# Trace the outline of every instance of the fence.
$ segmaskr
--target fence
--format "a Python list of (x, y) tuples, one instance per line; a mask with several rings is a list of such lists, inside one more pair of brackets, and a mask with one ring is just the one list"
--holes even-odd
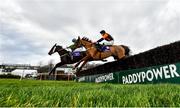
[[(80, 81), (86, 81), (101, 82), (96, 78), (103, 79), (108, 79), (106, 77), (111, 78), (113, 75), (114, 80), (110, 80), (110, 82), (123, 83), (123, 81), (125, 81), (124, 83), (129, 83), (129, 79), (129, 78), (132, 78), (127, 76), (131, 76), (135, 75), (135, 73), (139, 73), (138, 76), (140, 73), (138, 72), (145, 72), (140, 74), (144, 75), (147, 75), (146, 79), (143, 80), (145, 81), (143, 82), (138, 82), (141, 83), (145, 83), (150, 82), (145, 80), (148, 80), (149, 77), (147, 76), (157, 76), (157, 74), (153, 73), (152, 69), (160, 71), (164, 76), (164, 77), (168, 76), (169, 77), (169, 73), (171, 75), (173, 75), (177, 77), (170, 76), (172, 77), (168, 78), (164, 81), (166, 82), (179, 83), (179, 79), (180, 65), (179, 67), (180, 59), (180, 41), (178, 41), (173, 43), (155, 48), (145, 52), (135, 55), (131, 56), (126, 59), (120, 61), (116, 61), (104, 64), (91, 69), (81, 71), (76, 74), (78, 78), (77, 80)], [(159, 80), (152, 80), (151, 83), (163, 82), (165, 82), (160, 80), (159, 79), (160, 78), (163, 80), (164, 80), (164, 78), (158, 77), (158, 79)], [(174, 66), (175, 69), (176, 67), (176, 72), (171, 73), (171, 71), (166, 69), (169, 69), (174, 68), (170, 66)], [(123, 77), (123, 78), (128, 79), (128, 80), (123, 80), (121, 75), (125, 74), (123, 75), (127, 77)], [(150, 78), (153, 79), (156, 77)], [(148, 69), (150, 70), (152, 71), (148, 71)], [(160, 74), (161, 75), (159, 72), (158, 75)], [(153, 68), (156, 67), (158, 68)]]

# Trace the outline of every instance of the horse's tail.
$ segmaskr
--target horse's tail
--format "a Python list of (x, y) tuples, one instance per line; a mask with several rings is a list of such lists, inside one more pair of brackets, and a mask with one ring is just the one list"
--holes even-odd
[(126, 56), (130, 56), (130, 53), (131, 51), (129, 47), (125, 45), (121, 45), (125, 50), (125, 54)]

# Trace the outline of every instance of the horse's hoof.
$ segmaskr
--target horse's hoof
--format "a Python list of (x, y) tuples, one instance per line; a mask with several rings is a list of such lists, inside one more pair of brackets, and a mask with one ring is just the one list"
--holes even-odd
[(80, 68), (76, 68), (76, 74), (78, 71), (79, 73), (81, 69)]
[(73, 67), (72, 70), (75, 70), (77, 68)]

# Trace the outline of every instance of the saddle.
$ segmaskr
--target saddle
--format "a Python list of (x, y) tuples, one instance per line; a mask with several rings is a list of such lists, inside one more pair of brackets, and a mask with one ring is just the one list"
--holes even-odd
[(106, 45), (103, 45), (98, 43), (94, 45), (96, 46), (94, 47), (96, 47), (98, 51), (103, 52), (111, 50), (110, 49), (110, 47)]

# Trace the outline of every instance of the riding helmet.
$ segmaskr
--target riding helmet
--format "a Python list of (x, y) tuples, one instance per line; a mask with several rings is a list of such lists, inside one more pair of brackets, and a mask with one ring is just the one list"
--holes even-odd
[(76, 42), (77, 41), (74, 37), (72, 40), (72, 42)]
[(102, 34), (106, 33), (105, 30), (101, 30), (100, 33)]

